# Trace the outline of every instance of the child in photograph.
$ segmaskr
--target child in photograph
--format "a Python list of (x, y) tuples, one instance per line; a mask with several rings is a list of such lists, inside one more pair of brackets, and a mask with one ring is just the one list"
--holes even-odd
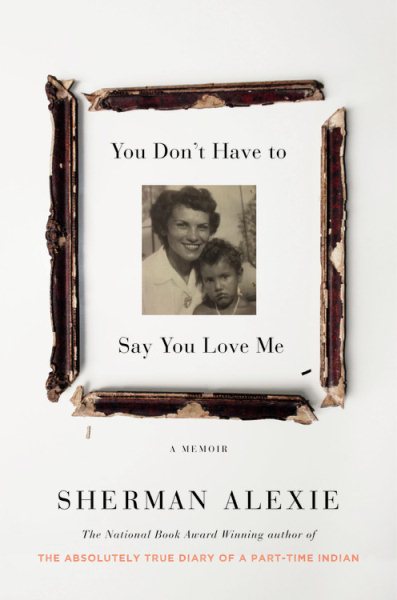
[(249, 315), (256, 314), (256, 303), (249, 301), (240, 294), (239, 285), (243, 271), (240, 251), (226, 240), (215, 238), (207, 243), (198, 261), (198, 269), (203, 288), (204, 298), (202, 303), (195, 308), (193, 315)]

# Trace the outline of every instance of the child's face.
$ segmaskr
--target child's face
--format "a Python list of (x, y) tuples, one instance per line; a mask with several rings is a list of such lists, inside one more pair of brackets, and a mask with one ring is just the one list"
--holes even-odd
[(237, 295), (238, 285), (242, 274), (237, 272), (224, 257), (222, 259), (213, 265), (203, 264), (201, 267), (201, 275), (203, 282), (204, 290), (206, 294), (218, 307), (223, 309), (228, 307), (236, 299)]

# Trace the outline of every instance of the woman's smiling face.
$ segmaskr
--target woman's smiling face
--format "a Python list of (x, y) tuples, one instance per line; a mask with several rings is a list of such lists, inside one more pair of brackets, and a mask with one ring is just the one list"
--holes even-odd
[(193, 262), (199, 258), (203, 249), (209, 238), (210, 234), (210, 219), (208, 213), (190, 208), (178, 203), (173, 209), (167, 224), (167, 251), (176, 255), (181, 259), (187, 262)]

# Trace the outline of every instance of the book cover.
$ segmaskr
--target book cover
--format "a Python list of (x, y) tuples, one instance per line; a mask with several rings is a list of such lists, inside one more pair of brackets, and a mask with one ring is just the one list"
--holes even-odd
[(391, 599), (395, 597), (396, 537), (396, 413), (394, 395), (396, 356), (395, 141), (396, 14), (389, 0), (362, 7), (353, 2), (201, 2), (92, 2), (55, 5), (43, 0), (3, 10), (2, 149), (2, 374), (3, 380), (1, 598), (12, 600), (62, 598), (220, 598)]

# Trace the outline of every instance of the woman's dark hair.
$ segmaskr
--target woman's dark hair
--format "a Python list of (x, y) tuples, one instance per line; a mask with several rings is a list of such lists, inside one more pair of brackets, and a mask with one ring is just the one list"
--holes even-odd
[(220, 220), (220, 215), (216, 211), (217, 205), (210, 192), (204, 188), (198, 188), (191, 186), (186, 186), (179, 190), (164, 190), (159, 196), (151, 208), (150, 213), (154, 232), (158, 235), (162, 243), (166, 246), (167, 240), (167, 224), (170, 217), (175, 206), (180, 205), (185, 206), (191, 209), (208, 213), (209, 217), (209, 227), (210, 235), (214, 234), (218, 228)]
[(238, 249), (226, 240), (218, 238), (214, 238), (208, 242), (201, 253), (198, 263), (198, 269), (201, 270), (202, 266), (207, 265), (211, 266), (219, 262), (220, 260), (225, 259), (239, 275), (242, 270), (242, 254)]

